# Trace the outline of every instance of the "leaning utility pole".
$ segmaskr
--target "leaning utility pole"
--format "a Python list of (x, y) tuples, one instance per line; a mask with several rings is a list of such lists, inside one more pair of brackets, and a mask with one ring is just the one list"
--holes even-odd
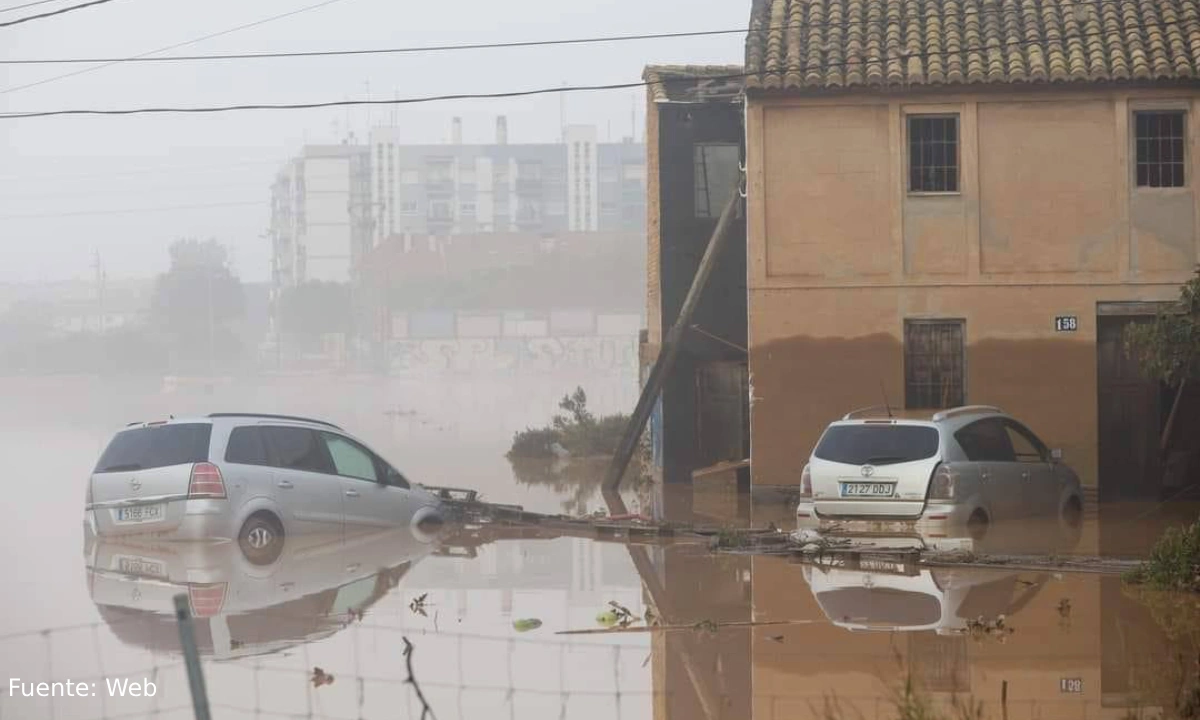
[(679, 351), (681, 341), (710, 276), (716, 260), (725, 245), (742, 196), (741, 175), (738, 180), (713, 232), (678, 316), (664, 340), (662, 348), (647, 378), (629, 423), (625, 429), (610, 466), (603, 486), (606, 491), (613, 491), (618, 487), (666, 378), (672, 369)]

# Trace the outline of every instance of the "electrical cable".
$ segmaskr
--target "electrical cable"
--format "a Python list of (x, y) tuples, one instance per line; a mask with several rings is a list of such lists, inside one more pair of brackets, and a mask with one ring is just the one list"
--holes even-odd
[[(451, 44), (385, 48), (338, 50), (224, 53), (201, 55), (178, 55), (158, 57), (138, 56), (130, 58), (110, 57), (84, 58), (0, 59), (0, 64), (23, 65), (52, 64), (135, 63), (188, 62), (300, 58), (391, 54), (408, 54), (593, 44), (647, 40), (686, 38), (749, 33), (762, 34), (777, 30), (800, 28), (848, 29), (855, 24), (845, 21), (839, 22), (804, 23), (747, 28), (651, 33), (524, 41)], [(1129, 0), (1079, 0), (1057, 4), (1058, 9), (1119, 4), (1135, 4)], [(962, 12), (960, 18), (1002, 13), (1004, 9), (997, 6)]]
[[(318, 3), (223, 30), (149, 51), (126, 59), (140, 58), (195, 44), (243, 30), (258, 26), (330, 5), (343, 0), (324, 0)], [(114, 62), (109, 62), (104, 64), (94, 66), (47, 78), (22, 85), (1, 89), (0, 94), (6, 94), (50, 83), (59, 80), (80, 75), (110, 67), (120, 63)]]
[(34, 2), (29, 2), (17, 5), (0, 8), (0, 13), (11, 12), (17, 10), (40, 5), (47, 4), (51, 2), (58, 2), (61, 0), (37, 0)]
[[(206, 114), (258, 110), (296, 110), (338, 107), (407, 105), (460, 100), (501, 99), (576, 92), (605, 91), (636, 88), (665, 83), (670, 80), (548, 87), (525, 90), (484, 93), (464, 93), (375, 100), (347, 100), (301, 103), (257, 103), (217, 106), (187, 107), (147, 107), (123, 109), (77, 109), (15, 113), (0, 113), (0, 120), (64, 116), (113, 116), (159, 114)], [(991, 51), (1007, 48), (1041, 44), (1044, 40), (1020, 40), (947, 50), (936, 50), (897, 54), (893, 57), (876, 57), (814, 64), (787, 68), (788, 72), (804, 72), (834, 68), (874, 64), (883, 64), (893, 61), (904, 62), (913, 59)], [(703, 76), (703, 80), (714, 81), (744, 79), (752, 76), (770, 74), (766, 72), (750, 73), (745, 72)], [(1112, 29), (1063, 36), (1057, 39), (1062, 42), (1112, 34)], [(1128, 25), (1124, 29), (1137, 29), (1151, 25), (1161, 28), (1179, 24), (1183, 21), (1164, 21), (1155, 23), (1139, 23)]]
[(32, 21), (51, 17), (94, 6), (108, 3), (114, 0), (91, 0), (88, 2), (38, 14), (24, 17), (11, 21), (0, 23), (0, 28), (13, 26)]

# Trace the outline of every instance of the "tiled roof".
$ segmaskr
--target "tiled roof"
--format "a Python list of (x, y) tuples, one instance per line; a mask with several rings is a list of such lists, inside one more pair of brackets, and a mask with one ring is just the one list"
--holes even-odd
[(746, 50), (747, 89), (808, 90), (862, 86), (883, 87), (978, 84), (1137, 81), (1193, 79), (1200, 76), (1200, 0), (753, 0)]
[(698, 102), (731, 101), (740, 98), (744, 85), (744, 70), (740, 65), (652, 65), (646, 67), (643, 73), (643, 80), (649, 84), (648, 88), (654, 102)]

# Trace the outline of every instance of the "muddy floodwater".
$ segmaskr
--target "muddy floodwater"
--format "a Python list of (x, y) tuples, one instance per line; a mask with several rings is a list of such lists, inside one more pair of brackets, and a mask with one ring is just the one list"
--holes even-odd
[[(512, 533), (460, 532), (429, 543), (406, 532), (288, 538), (278, 560), (266, 567), (248, 562), (235, 544), (195, 545), (148, 541), (100, 542), (86, 548), (80, 521), (87, 475), (111, 433), (127, 422), (220, 411), (293, 413), (328, 418), (363, 438), (417, 483), (480, 489), (486, 499), (542, 512), (581, 514), (601, 509), (599, 464), (512, 465), (503, 457), (514, 431), (547, 421), (561, 395), (583, 384), (595, 413), (626, 411), (636, 402), (636, 377), (605, 375), (594, 377), (380, 379), (310, 376), (218, 382), (210, 386), (147, 380), (0, 379), (0, 449), (5, 460), (5, 521), (0, 524), (0, 682), (0, 718), (189, 718), (193, 711), (170, 600), (188, 594), (214, 718), (421, 718), (424, 698), (436, 718), (721, 718), (762, 720), (899, 717), (908, 681), (932, 717), (950, 717), (956, 702), (998, 719), (1176, 718), (1197, 685), (1200, 612), (1195, 598), (1132, 590), (1113, 575), (971, 568), (927, 568), (876, 560), (851, 567), (813, 567), (785, 557), (716, 554), (697, 542), (602, 542), (570, 537), (527, 539)], [(1079, 537), (1047, 539), (1043, 552), (1140, 556), (1163, 525), (1196, 512), (1140, 506), (1101, 508), (1091, 506)], [(630, 494), (630, 511), (715, 524), (788, 526), (789, 507), (741, 497), (729, 487)], [(1036, 551), (1041, 535), (1018, 528), (1012, 540)], [(59, 697), (36, 697), (41, 682), (58, 683)]]

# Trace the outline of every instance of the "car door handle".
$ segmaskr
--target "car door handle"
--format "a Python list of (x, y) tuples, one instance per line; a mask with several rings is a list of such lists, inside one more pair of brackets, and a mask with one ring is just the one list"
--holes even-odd
[(1021, 475), (1022, 479), (1026, 481), (1030, 479), (1030, 475), (1029, 471), (1022, 471)]
[(346, 572), (354, 572), (358, 571), (361, 566), (360, 564), (351, 564), (346, 566)]
[(283, 480), (277, 483), (277, 487), (288, 489), (295, 487), (291, 481)]
[(359, 493), (357, 491), (353, 490), (348, 490), (344, 492), (347, 497), (359, 497)]

